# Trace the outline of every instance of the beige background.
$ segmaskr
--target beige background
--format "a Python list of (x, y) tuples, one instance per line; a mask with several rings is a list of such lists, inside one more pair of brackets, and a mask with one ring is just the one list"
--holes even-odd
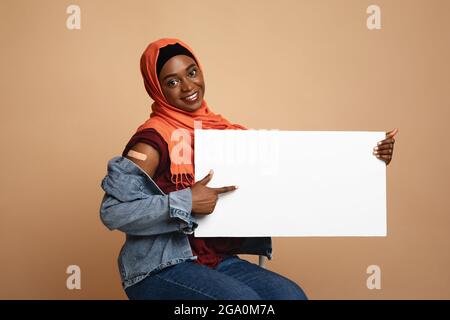
[[(206, 80), (206, 99), (213, 110), (249, 127), (288, 130), (388, 130), (399, 127), (394, 159), (387, 171), (388, 205), (388, 238), (274, 238), (274, 258), (267, 267), (297, 281), (312, 299), (450, 298), (449, 169), (450, 158), (448, 124), (450, 116), (450, 36), (450, 1), (348, 1), (198, 1), (32, 1), (2, 0), (0, 4), (1, 60), (1, 86), (0, 233), (0, 298), (125, 299), (115, 261), (124, 237), (120, 232), (109, 232), (99, 219), (99, 207), (103, 192), (100, 187), (108, 159), (119, 154), (137, 127), (148, 117), (151, 103), (144, 88), (139, 69), (140, 55), (148, 43), (161, 37), (178, 37), (193, 47), (204, 67)], [(82, 290), (66, 290), (66, 267), (71, 264), (80, 265), (82, 272)], [(382, 30), (369, 31), (366, 27), (367, 6), (374, 3), (382, 9)], [(81, 30), (67, 30), (66, 25), (66, 7), (73, 3), (81, 6)], [(382, 290), (368, 290), (366, 268), (373, 263), (381, 267)]]

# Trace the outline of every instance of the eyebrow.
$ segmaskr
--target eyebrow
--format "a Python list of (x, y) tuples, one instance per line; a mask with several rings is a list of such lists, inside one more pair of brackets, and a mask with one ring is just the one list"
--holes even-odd
[[(176, 76), (178, 74), (173, 73), (171, 74), (166, 75), (163, 79), (163, 81), (167, 78), (172, 76)], [(192, 66), (196, 66), (195, 62), (194, 64), (193, 62), (192, 64), (188, 66), (185, 70), (186, 71), (192, 67)]]

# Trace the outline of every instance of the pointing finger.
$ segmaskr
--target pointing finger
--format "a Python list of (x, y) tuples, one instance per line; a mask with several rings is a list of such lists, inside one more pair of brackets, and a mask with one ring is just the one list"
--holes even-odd
[(225, 193), (228, 192), (233, 191), (239, 188), (236, 186), (223, 186), (225, 187), (215, 188), (211, 188), (216, 191), (217, 194)]

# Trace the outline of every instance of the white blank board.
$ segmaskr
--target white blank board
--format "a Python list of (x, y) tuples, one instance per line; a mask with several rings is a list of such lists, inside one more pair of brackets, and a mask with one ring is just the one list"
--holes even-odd
[(214, 176), (207, 186), (214, 187), (237, 185), (237, 190), (220, 195), (213, 213), (205, 216), (197, 215), (199, 224), (193, 235), (199, 237), (301, 236), (319, 237), (342, 236), (386, 236), (386, 166), (384, 162), (373, 155), (373, 147), (381, 140), (385, 139), (385, 132), (306, 131), (252, 130), (209, 130), (195, 129), (195, 181), (199, 180), (206, 176), (210, 169), (214, 169)]

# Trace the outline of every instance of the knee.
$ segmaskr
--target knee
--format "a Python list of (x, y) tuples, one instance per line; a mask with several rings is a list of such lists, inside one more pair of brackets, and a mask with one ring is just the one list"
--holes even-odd
[(283, 280), (283, 284), (279, 286), (277, 291), (274, 294), (272, 298), (275, 300), (308, 300), (308, 299), (303, 289), (297, 284), (293, 281), (286, 278), (284, 282)]
[(290, 280), (289, 279), (290, 284), (288, 287), (290, 288), (287, 290), (288, 294), (286, 299), (289, 300), (308, 300), (308, 299), (304, 291), (299, 285), (294, 282)]

